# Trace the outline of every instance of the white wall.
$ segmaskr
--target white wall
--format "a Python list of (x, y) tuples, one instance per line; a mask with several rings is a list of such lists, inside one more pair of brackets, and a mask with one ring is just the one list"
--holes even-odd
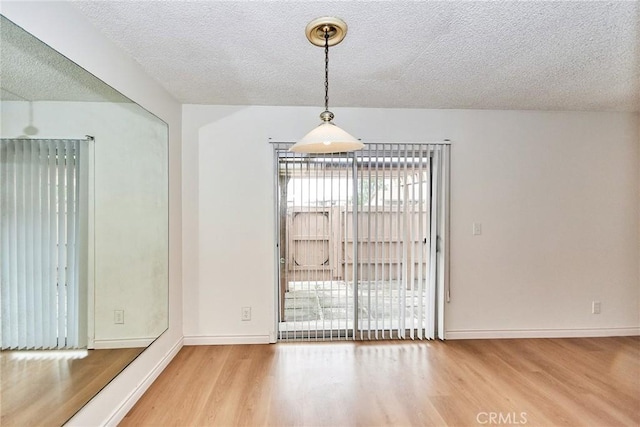
[[(610, 335), (638, 333), (640, 288), (639, 267), (639, 115), (612, 113), (445, 110), (335, 109), (336, 123), (364, 141), (434, 141), (452, 139), (451, 192), (451, 301), (446, 308), (446, 331), (449, 338), (477, 337)], [(273, 167), (268, 138), (281, 141), (297, 139), (317, 124), (320, 108), (199, 106), (183, 105), (184, 315), (185, 343), (266, 342), (274, 329), (274, 266)], [(240, 306), (253, 306), (253, 321), (240, 321)], [(483, 224), (483, 236), (472, 236), (471, 226), (474, 221)], [(602, 314), (591, 315), (591, 301), (602, 301)]]
[[(25, 126), (33, 126), (37, 131), (33, 138), (83, 138), (87, 134), (95, 137), (95, 142), (89, 143), (95, 150), (92, 185), (94, 199), (91, 205), (95, 215), (95, 227), (91, 248), (95, 258), (94, 285), (94, 329), (89, 331), (96, 348), (115, 348), (145, 346), (166, 329), (168, 320), (167, 233), (167, 129), (165, 124), (145, 110), (132, 103), (84, 102), (46, 102), (4, 101), (0, 112), (1, 136), (10, 138), (22, 135)], [(114, 324), (114, 310), (124, 310), (124, 324)]]
[(100, 33), (72, 6), (65, 2), (19, 2), (3, 1), (0, 5), (0, 12), (11, 20), (162, 119), (169, 125), (169, 174), (170, 178), (169, 201), (169, 329), (78, 413), (68, 424), (82, 426), (109, 424), (115, 425), (126, 413), (154, 377), (182, 345), (181, 223), (181, 114), (180, 105), (162, 89), (160, 85), (144, 73), (137, 63), (109, 41)]

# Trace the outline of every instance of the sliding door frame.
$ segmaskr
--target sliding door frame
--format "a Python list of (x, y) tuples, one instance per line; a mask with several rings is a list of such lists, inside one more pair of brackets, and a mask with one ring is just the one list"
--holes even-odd
[[(449, 279), (449, 234), (450, 142), (440, 143), (375, 143), (368, 146), (361, 152), (337, 154), (309, 155), (287, 153), (291, 143), (274, 142), (274, 215), (275, 219), (274, 236), (275, 242), (274, 261), (276, 266), (275, 273), (275, 301), (274, 332), (271, 337), (271, 341), (301, 338), (308, 340), (330, 339), (334, 338), (356, 340), (397, 338), (426, 339), (445, 339), (445, 303), (450, 300)], [(350, 165), (352, 202), (348, 205), (352, 208), (351, 229), (353, 243), (351, 248), (353, 260), (351, 271), (353, 282), (353, 310), (349, 310), (354, 319), (351, 327), (347, 329), (328, 330), (324, 327), (298, 331), (294, 333), (280, 331), (280, 323), (284, 316), (284, 298), (282, 294), (283, 266), (287, 267), (282, 244), (288, 242), (288, 238), (283, 239), (281, 235), (281, 227), (286, 225), (282, 218), (282, 190), (280, 162), (283, 157), (298, 157), (302, 160), (306, 158), (322, 157), (333, 162), (337, 159), (346, 159)], [(361, 323), (367, 319), (359, 316), (358, 297), (360, 293), (359, 248), (358, 217), (362, 207), (358, 206), (358, 186), (362, 181), (360, 175), (368, 149), (376, 156), (375, 172), (377, 176), (380, 161), (378, 157), (379, 145), (383, 148), (382, 172), (384, 177), (386, 151), (393, 153), (396, 146), (399, 154), (402, 146), (405, 155), (422, 162), (422, 158), (428, 158), (429, 194), (423, 195), (420, 188), (420, 204), (423, 197), (428, 198), (428, 223), (424, 225), (429, 233), (429, 249), (427, 263), (427, 275), (423, 276), (425, 283), (424, 291), (429, 301), (421, 318), (427, 323), (418, 325), (420, 332), (415, 334), (416, 324), (407, 329), (407, 325), (397, 331), (389, 325), (389, 331), (385, 330), (384, 319), (380, 337), (378, 325), (374, 331), (366, 329), (362, 330)], [(364, 169), (371, 169), (371, 158), (369, 155), (368, 164)], [(375, 265), (375, 276), (379, 273)], [(378, 249), (376, 236), (376, 254)], [(420, 262), (424, 262), (420, 253)], [(381, 264), (383, 273), (385, 265)]]

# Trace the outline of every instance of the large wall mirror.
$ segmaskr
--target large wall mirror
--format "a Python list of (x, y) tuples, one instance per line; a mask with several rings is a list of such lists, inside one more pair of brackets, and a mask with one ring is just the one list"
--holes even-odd
[(168, 127), (164, 122), (5, 18), (0, 15), (1, 107), (0, 195), (1, 210), (0, 244), (1, 373), (1, 425), (62, 425), (168, 328)]

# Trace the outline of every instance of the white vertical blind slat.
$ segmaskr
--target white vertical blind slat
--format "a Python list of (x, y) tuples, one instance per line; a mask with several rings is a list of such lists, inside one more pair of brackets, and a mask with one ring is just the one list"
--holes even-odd
[[(347, 304), (352, 303), (352, 310), (347, 310), (347, 325), (349, 325), (349, 319), (352, 325), (347, 327), (348, 331), (344, 332), (347, 337), (351, 334), (351, 340), (357, 339), (359, 317), (357, 312), (359, 305), (359, 290), (358, 281), (361, 276), (361, 272), (359, 267), (358, 258), (362, 252), (360, 250), (358, 238), (358, 213), (359, 209), (358, 202), (358, 190), (360, 181), (358, 177), (361, 172), (350, 163), (347, 167), (347, 174), (351, 176), (351, 183), (347, 186), (346, 193), (347, 200), (353, 200), (347, 209), (351, 208), (351, 214), (346, 224), (347, 229), (351, 229), (351, 252), (352, 264), (351, 268), (352, 278), (352, 296), (346, 295), (345, 302)], [(357, 165), (357, 159), (358, 153), (353, 155), (352, 161)]]
[(27, 317), (27, 288), (29, 285), (27, 281), (26, 264), (26, 221), (20, 220), (26, 217), (25, 198), (25, 171), (26, 167), (25, 164), (26, 150), (20, 149), (16, 151), (16, 174), (17, 178), (16, 197), (16, 208), (17, 236), (18, 284), (23, 284), (17, 288), (18, 298), (17, 314), (18, 324), (18, 337), (17, 348), (22, 349), (27, 347), (27, 330), (28, 326)]
[(366, 219), (367, 217), (367, 283), (368, 287), (367, 294), (367, 339), (371, 340), (372, 317), (371, 313), (372, 311), (371, 307), (372, 281), (372, 261), (375, 263), (375, 259), (372, 260), (372, 192), (372, 153), (369, 152), (367, 169), (368, 173), (367, 184), (367, 195), (368, 202)]
[(11, 142), (7, 142), (0, 145), (0, 166), (2, 169), (2, 181), (0, 181), (2, 192), (0, 202), (2, 203), (0, 211), (2, 222), (2, 234), (0, 237), (2, 241), (2, 253), (5, 255), (1, 257), (2, 268), (0, 272), (2, 279), (1, 287), (0, 291), (2, 296), (2, 340), (14, 340), (14, 332), (10, 327), (10, 318), (7, 314), (12, 312), (11, 305), (13, 300), (12, 295), (12, 286), (14, 270), (11, 256), (14, 252), (11, 242), (15, 241), (14, 237), (15, 229), (10, 226), (12, 215), (11, 209), (8, 202), (13, 194), (13, 186), (10, 186), (8, 177), (13, 175), (13, 151)]
[(449, 260), (448, 255), (449, 247), (449, 185), (450, 146), (446, 145), (441, 148), (441, 160), (440, 164), (441, 170), (441, 191), (437, 209), (439, 213), (439, 220), (438, 235), (440, 246), (437, 259), (438, 279), (437, 287), (438, 286), (436, 303), (437, 315), (437, 338), (441, 339), (445, 339), (444, 317), (445, 302), (447, 299), (447, 295), (449, 283)]
[(412, 143), (411, 150), (411, 191), (409, 203), (406, 209), (408, 213), (409, 224), (408, 237), (405, 243), (408, 247), (410, 275), (409, 276), (409, 281), (411, 290), (409, 303), (411, 308), (410, 313), (410, 335), (411, 339), (415, 339), (416, 325), (416, 318), (415, 313), (416, 309), (415, 298), (415, 249), (414, 245), (415, 233), (415, 192), (416, 180), (415, 157), (415, 145)]
[(423, 202), (423, 191), (425, 175), (423, 169), (423, 147), (419, 145), (418, 154), (418, 171), (418, 180), (419, 184), (418, 189), (418, 221), (417, 248), (419, 252), (417, 257), (419, 262), (417, 275), (418, 293), (417, 311), (418, 325), (418, 338), (423, 340), (423, 333), (424, 325), (423, 318), (424, 314), (423, 309), (424, 305), (423, 272), (423, 254), (424, 250), (423, 239), (424, 235), (423, 222), (423, 215), (424, 211)]
[[(403, 256), (402, 260), (403, 272), (403, 279), (401, 299), (402, 301), (402, 311), (400, 320), (402, 325), (401, 328), (401, 334), (402, 338), (406, 338), (407, 323), (407, 307), (406, 302), (409, 286), (409, 274), (410, 270), (409, 261), (409, 243), (410, 239), (409, 212), (408, 204), (409, 202), (409, 188), (408, 184), (409, 176), (409, 166), (405, 161), (402, 170), (403, 168), (403, 212), (402, 227), (403, 231), (402, 238)], [(404, 158), (408, 158), (408, 144), (404, 144)]]
[(8, 168), (10, 170), (12, 179), (8, 180), (8, 184), (11, 185), (10, 190), (10, 199), (16, 200), (8, 207), (10, 228), (11, 228), (9, 256), (10, 260), (10, 267), (11, 274), (9, 286), (10, 290), (9, 303), (9, 325), (16, 325), (16, 327), (11, 327), (11, 340), (14, 348), (19, 348), (20, 333), (18, 326), (18, 320), (19, 294), (17, 285), (19, 276), (18, 253), (19, 249), (18, 244), (18, 236), (19, 230), (17, 226), (18, 208), (17, 200), (19, 196), (17, 192), (18, 187), (14, 180), (19, 177), (18, 158), (18, 153), (14, 142), (11, 147), (11, 150)]
[(57, 147), (54, 141), (47, 145), (48, 155), (47, 170), (49, 178), (48, 181), (48, 227), (47, 231), (48, 235), (48, 258), (49, 282), (50, 286), (47, 286), (48, 298), (47, 308), (49, 316), (49, 333), (46, 338), (46, 348), (58, 348), (58, 322), (57, 318), (58, 310), (58, 301), (56, 282), (57, 284), (57, 267), (58, 263), (57, 240), (57, 183)]
[(0, 182), (1, 188), (0, 199), (1, 207), (0, 211), (1, 219), (1, 231), (0, 240), (2, 252), (0, 274), (1, 280), (0, 293), (1, 297), (2, 323), (2, 340), (14, 340), (13, 331), (10, 327), (9, 317), (6, 313), (11, 313), (11, 301), (13, 271), (11, 255), (13, 249), (10, 244), (14, 230), (10, 227), (11, 217), (10, 207), (8, 202), (13, 192), (13, 186), (8, 185), (10, 182), (8, 178), (12, 173), (12, 162), (13, 156), (11, 143), (7, 142), (0, 145), (0, 164), (1, 178)]
[[(0, 146), (0, 249), (0, 253), (7, 254), (9, 252), (7, 244), (8, 224), (6, 217), (5, 207), (7, 206), (7, 198), (8, 188), (5, 187), (7, 180), (5, 161), (7, 154), (7, 148), (3, 143)], [(0, 262), (0, 313), (5, 312), (5, 304), (8, 300), (7, 296), (8, 284), (8, 269), (5, 263), (5, 257), (1, 257)], [(3, 336), (8, 336), (8, 330), (5, 322), (0, 322), (0, 343)]]
[[(441, 154), (439, 149), (435, 149), (433, 155), (432, 187), (431, 208), (431, 212), (430, 255), (429, 288), (428, 299), (435, 302), (436, 295), (437, 275), (436, 260), (437, 262), (438, 214), (437, 208), (438, 202), (440, 171)], [(429, 339), (435, 338), (435, 304), (429, 304), (429, 312), (427, 334)]]
[[(386, 213), (386, 192), (387, 184), (385, 166), (386, 163), (385, 158), (385, 144), (382, 144), (382, 164), (381, 168), (382, 188), (382, 213), (381, 220), (382, 224), (381, 226), (382, 230), (381, 234), (380, 251), (380, 257), (382, 261), (380, 267), (380, 280), (384, 282), (385, 280), (385, 274), (386, 258), (385, 249), (386, 221), (387, 214)], [(385, 301), (386, 291), (386, 286), (382, 286), (382, 302), (381, 306), (382, 312), (382, 318), (380, 327), (381, 333), (381, 338), (384, 338), (386, 333), (385, 323), (387, 312), (387, 305)]]
[(31, 246), (32, 254), (36, 267), (34, 270), (34, 282), (37, 288), (37, 292), (34, 299), (34, 341), (42, 345), (44, 334), (43, 302), (44, 296), (41, 291), (42, 275), (42, 218), (42, 200), (41, 196), (42, 188), (41, 149), (40, 142), (38, 141), (31, 160), (33, 175), (33, 181), (35, 185), (32, 195), (33, 216), (32, 219), (34, 237)]
[[(39, 191), (39, 198), (40, 214), (38, 219), (39, 223), (39, 240), (37, 244), (37, 249), (39, 253), (38, 261), (39, 265), (39, 283), (50, 283), (50, 269), (49, 234), (48, 219), (50, 214), (48, 193), (49, 181), (48, 161), (49, 155), (49, 145), (40, 140), (38, 146), (39, 154), (38, 161), (40, 190)], [(38, 339), (42, 344), (43, 349), (48, 347), (47, 338), (50, 334), (50, 291), (48, 286), (40, 286), (41, 291), (40, 293), (39, 308), (41, 315), (41, 334)]]
[(372, 337), (377, 340), (379, 338), (379, 320), (380, 316), (379, 295), (381, 291), (380, 282), (378, 274), (380, 263), (378, 247), (379, 247), (379, 229), (380, 225), (379, 216), (379, 179), (379, 161), (378, 157), (379, 149), (378, 144), (373, 144), (374, 148), (374, 155), (370, 156), (373, 162), (371, 166), (372, 171), (373, 189), (373, 196), (369, 198), (372, 200), (372, 210), (369, 215), (373, 215), (372, 224), (372, 235), (373, 247), (371, 248), (372, 258), (372, 266), (373, 284), (373, 289), (374, 293), (371, 297), (373, 307), (372, 312), (375, 314), (372, 320), (373, 332)]
[[(402, 263), (400, 262), (402, 253), (402, 249), (401, 240), (403, 235), (401, 209), (402, 202), (401, 173), (402, 169), (399, 163), (396, 169), (396, 174), (395, 178), (397, 183), (396, 222), (396, 239), (395, 243), (396, 249), (396, 278), (398, 302), (397, 301), (398, 313), (396, 317), (396, 321), (397, 337), (400, 338), (404, 337), (404, 326), (401, 319), (403, 315), (403, 303), (402, 298), (404, 298), (403, 290), (402, 271)], [(402, 155), (401, 150), (401, 145), (396, 145), (396, 153), (394, 157), (400, 159)]]
[(39, 294), (39, 287), (36, 283), (35, 278), (35, 271), (37, 268), (35, 257), (35, 236), (37, 224), (36, 218), (37, 210), (37, 201), (33, 199), (37, 192), (38, 185), (37, 178), (37, 162), (35, 165), (38, 148), (35, 144), (31, 144), (26, 152), (25, 165), (26, 178), (25, 193), (25, 215), (24, 220), (27, 221), (25, 246), (26, 266), (27, 290), (27, 304), (26, 308), (27, 312), (27, 348), (35, 348), (36, 340), (36, 319), (37, 315), (36, 306), (36, 300)]
[(67, 174), (65, 188), (66, 192), (67, 210), (67, 214), (65, 217), (67, 224), (66, 259), (67, 257), (67, 308), (66, 313), (67, 341), (66, 345), (71, 348), (76, 348), (78, 345), (78, 281), (78, 272), (77, 263), (78, 259), (77, 230), (79, 219), (79, 213), (77, 210), (77, 203), (78, 187), (77, 174), (79, 170), (77, 167), (77, 145), (70, 141), (66, 141), (66, 148), (65, 165)]
[(58, 335), (59, 338), (58, 347), (66, 347), (66, 339), (65, 335), (66, 331), (66, 317), (64, 314), (67, 308), (66, 287), (66, 253), (65, 248), (66, 226), (65, 215), (66, 217), (65, 188), (65, 172), (61, 157), (64, 156), (64, 141), (56, 141), (56, 161), (57, 165), (56, 188), (57, 195), (56, 199), (57, 223), (56, 237), (57, 243), (56, 247), (58, 256), (57, 269), (57, 291), (58, 299), (57, 303)]
[[(308, 162), (306, 165), (306, 174), (309, 178), (307, 181), (307, 193), (309, 196), (307, 199), (306, 211), (309, 215), (305, 216), (306, 235), (310, 238), (306, 241), (305, 256), (305, 260), (310, 261), (313, 255), (317, 255), (314, 252), (317, 246), (317, 240), (312, 240), (316, 238), (315, 222), (315, 215), (311, 214), (316, 209), (312, 209), (311, 202), (313, 174), (314, 166)], [(307, 328), (307, 339), (311, 341), (312, 335), (312, 320), (317, 321), (317, 311), (312, 311), (308, 317)], [(305, 280), (309, 294), (311, 294), (312, 281), (316, 271), (315, 269), (305, 276)]]

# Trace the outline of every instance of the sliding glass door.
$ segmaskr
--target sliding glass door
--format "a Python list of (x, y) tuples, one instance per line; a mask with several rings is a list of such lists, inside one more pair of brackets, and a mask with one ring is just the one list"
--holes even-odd
[(441, 207), (439, 187), (444, 152), (448, 153), (448, 146), (423, 144), (370, 144), (361, 152), (345, 154), (313, 155), (288, 153), (288, 144), (275, 144), (275, 157), (277, 176), (277, 226), (279, 261), (279, 306), (278, 339), (337, 339), (435, 338), (438, 287), (436, 244), (437, 236), (444, 237), (444, 227), (439, 233), (437, 207)]

